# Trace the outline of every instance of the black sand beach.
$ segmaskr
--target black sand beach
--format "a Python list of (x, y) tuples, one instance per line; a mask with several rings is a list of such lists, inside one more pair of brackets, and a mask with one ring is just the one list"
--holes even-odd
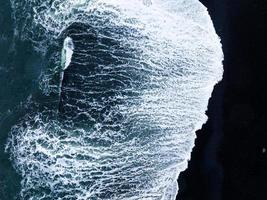
[(209, 120), (197, 134), (196, 145), (192, 153), (192, 157), (187, 170), (181, 174), (178, 181), (180, 189), (177, 198), (179, 200), (255, 200), (260, 200), (267, 199), (267, 129), (266, 83), (267, 61), (266, 35), (267, 3), (261, 0), (202, 0), (201, 2), (207, 7), (215, 26), (216, 30), (222, 41), (225, 58), (224, 63), (224, 76), (223, 81), (216, 86), (209, 103), (209, 107), (207, 113)]

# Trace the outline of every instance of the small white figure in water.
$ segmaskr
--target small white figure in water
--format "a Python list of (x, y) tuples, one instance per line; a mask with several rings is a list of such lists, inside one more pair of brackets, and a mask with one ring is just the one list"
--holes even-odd
[(65, 71), (69, 66), (71, 62), (72, 57), (74, 48), (74, 44), (73, 41), (71, 37), (66, 37), (63, 43), (63, 46), (61, 56), (61, 67), (62, 69), (60, 73), (59, 91), (59, 103), (60, 101), (62, 88), (62, 84), (64, 76), (64, 73)]
[(266, 148), (263, 148), (262, 151), (263, 154), (266, 153)]
[(64, 70), (66, 70), (70, 64), (71, 63), (71, 59), (73, 54), (74, 46), (72, 39), (73, 38), (67, 37), (66, 37), (63, 44), (62, 55), (61, 63), (63, 71)]

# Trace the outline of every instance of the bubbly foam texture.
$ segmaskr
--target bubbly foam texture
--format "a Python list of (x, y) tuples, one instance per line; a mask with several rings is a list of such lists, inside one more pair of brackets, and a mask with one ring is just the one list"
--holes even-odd
[[(90, 200), (98, 199), (127, 200), (174, 200), (178, 190), (177, 181), (179, 173), (185, 169), (194, 144), (195, 132), (207, 119), (205, 112), (213, 87), (222, 77), (222, 53), (221, 46), (206, 9), (197, 0), (130, 0), (65, 0), (44, 1), (32, 0), (12, 0), (13, 8), (30, 14), (27, 19), (20, 19), (18, 11), (14, 13), (18, 31), (22, 33), (22, 38), (32, 40), (38, 49), (43, 44), (57, 43), (62, 34), (72, 38), (75, 48), (65, 73), (66, 77), (62, 84), (62, 95), (60, 117), (52, 117), (45, 112), (37, 113), (33, 112), (26, 116), (21, 123), (13, 127), (6, 147), (17, 170), (23, 177), (22, 182), (21, 199)], [(34, 34), (35, 29), (40, 31)]]
[(72, 54), (73, 56), (74, 45), (72, 39), (70, 37), (66, 37), (64, 41), (63, 47), (64, 55), (64, 59), (63, 57), (64, 61), (63, 59), (64, 66), (63, 70), (67, 69), (71, 62)]

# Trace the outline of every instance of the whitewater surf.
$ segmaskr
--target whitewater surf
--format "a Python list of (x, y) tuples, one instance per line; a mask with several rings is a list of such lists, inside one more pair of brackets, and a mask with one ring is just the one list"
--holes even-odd
[[(11, 130), (6, 148), (15, 169), (22, 176), (20, 198), (35, 200), (94, 200), (98, 199), (117, 200), (174, 200), (178, 190), (177, 179), (180, 172), (186, 169), (195, 138), (195, 133), (207, 119), (205, 113), (214, 85), (222, 78), (223, 70), (222, 63), (223, 55), (220, 42), (206, 8), (196, 0), (130, 0), (55, 0), (51, 1), (35, 0), (11, 0), (17, 35), (21, 40), (31, 41), (35, 51), (45, 58), (48, 64), (40, 79), (40, 89), (50, 100), (49, 105), (41, 101), (32, 101), (23, 109), (30, 109)], [(51, 107), (55, 104), (61, 107), (60, 111)], [(61, 97), (58, 101), (58, 93)]]

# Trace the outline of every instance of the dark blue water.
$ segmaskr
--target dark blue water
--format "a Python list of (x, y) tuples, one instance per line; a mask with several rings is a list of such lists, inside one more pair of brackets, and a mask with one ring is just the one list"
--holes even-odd
[(13, 126), (15, 121), (19, 118), (20, 114), (17, 109), (20, 102), (24, 101), (33, 89), (35, 80), (39, 73), (31, 67), (32, 63), (29, 58), (33, 56), (30, 45), (14, 38), (14, 31), (13, 27), (14, 25), (11, 16), (11, 10), (9, 2), (10, 1), (2, 0), (0, 2), (0, 74), (0, 149), (0, 200), (9, 200), (14, 198), (18, 193), (20, 189), (20, 178), (17, 174), (12, 166), (7, 154), (4, 151), (7, 137), (11, 127)]
[(19, 122), (20, 118), (30, 110), (24, 109), (24, 105), (33, 97), (38, 101), (38, 99), (45, 102), (48, 100), (43, 97), (39, 98), (41, 94), (38, 86), (39, 78), (45, 62), (34, 50), (31, 42), (22, 40), (15, 30), (15, 25), (11, 15), (11, 7), (9, 1), (1, 0), (0, 3), (0, 76), (0, 200), (10, 200), (17, 197), (20, 190), (20, 186), (21, 176), (17, 174), (9, 159), (10, 156), (5, 152), (5, 147), (7, 140), (7, 138), (12, 126)]

